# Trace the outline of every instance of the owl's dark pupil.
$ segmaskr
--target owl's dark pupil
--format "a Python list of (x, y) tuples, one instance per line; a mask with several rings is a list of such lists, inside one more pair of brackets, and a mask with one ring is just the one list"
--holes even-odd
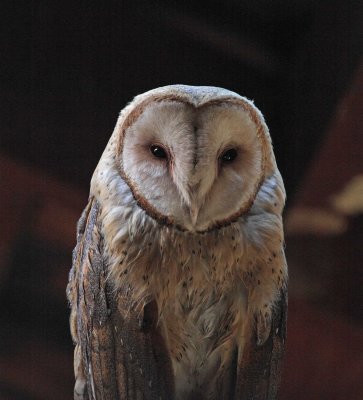
[(221, 158), (223, 162), (232, 162), (237, 156), (237, 150), (233, 148), (226, 151), (222, 154)]
[(159, 158), (167, 158), (167, 154), (164, 148), (160, 146), (156, 145), (152, 145), (150, 148), (151, 153), (156, 157)]

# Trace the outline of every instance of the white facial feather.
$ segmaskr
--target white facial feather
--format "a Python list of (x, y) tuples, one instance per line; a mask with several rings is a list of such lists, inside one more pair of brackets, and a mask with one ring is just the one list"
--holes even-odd
[[(197, 109), (179, 101), (166, 101), (150, 104), (131, 126), (126, 129), (120, 161), (125, 175), (131, 184), (134, 194), (142, 198), (162, 215), (171, 219), (178, 225), (188, 230), (195, 231), (207, 230), (225, 219), (237, 213), (251, 201), (255, 195), (263, 173), (263, 142), (256, 132), (258, 128), (247, 111), (236, 106), (224, 103), (204, 107)], [(167, 154), (167, 159), (158, 159), (149, 151), (152, 145), (160, 146)], [(236, 159), (229, 163), (223, 162), (222, 158), (224, 151), (233, 149), (238, 153)]]
[[(158, 210), (161, 214), (171, 216), (180, 223), (185, 219), (185, 206), (189, 201), (187, 189), (188, 179), (193, 161), (194, 143), (194, 135), (192, 122), (193, 116), (193, 110), (185, 104), (173, 102), (163, 102), (150, 105), (132, 126), (126, 131), (122, 155), (123, 169), (135, 186), (135, 190)], [(162, 146), (169, 154), (173, 165), (169, 165), (165, 160), (159, 159), (152, 155), (150, 148), (152, 144)]]
[[(203, 388), (213, 398), (216, 381), (228, 368), (234, 349), (243, 350), (245, 332), (256, 323), (257, 336), (262, 343), (269, 334), (269, 321), (280, 289), (286, 285), (287, 269), (283, 249), (283, 232), (281, 215), (285, 199), (283, 183), (275, 162), (268, 130), (261, 114), (251, 102), (232, 92), (216, 88), (199, 88), (177, 85), (154, 90), (137, 97), (121, 114), (113, 134), (92, 179), (91, 192), (101, 205), (102, 234), (112, 281), (116, 288), (129, 288), (128, 295), (132, 297), (134, 306), (142, 306), (152, 299), (157, 301), (161, 324), (174, 367), (177, 399), (182, 399), (197, 388)], [(237, 158), (230, 163), (221, 164), (220, 155), (229, 148), (237, 149)], [(150, 145), (162, 145), (169, 155), (169, 159), (157, 159), (150, 150)], [(192, 207), (197, 217), (193, 223)]]
[[(256, 133), (257, 128), (246, 111), (237, 107), (224, 104), (203, 109), (198, 117), (200, 128), (198, 132), (198, 144), (199, 160), (197, 173), (202, 183), (207, 182), (201, 191), (202, 195), (206, 196), (201, 212), (198, 229), (203, 231), (216, 221), (222, 220), (238, 212), (249, 200), (254, 195), (262, 173), (262, 145)], [(236, 159), (230, 164), (219, 163), (218, 157), (226, 150), (235, 148), (238, 154)]]

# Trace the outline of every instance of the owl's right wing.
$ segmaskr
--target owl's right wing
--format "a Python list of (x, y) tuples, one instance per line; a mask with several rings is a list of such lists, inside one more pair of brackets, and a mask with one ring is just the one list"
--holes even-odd
[(70, 323), (72, 336), (75, 343), (74, 364), (76, 381), (74, 391), (74, 399), (81, 400), (148, 400), (173, 399), (173, 380), (171, 364), (165, 345), (157, 325), (157, 309), (155, 303), (151, 303), (137, 312), (131, 308), (128, 289), (115, 290), (108, 273), (102, 235), (100, 231), (99, 203), (91, 197), (78, 223), (77, 230), (77, 244), (73, 254), (73, 263), (67, 289), (67, 294), (71, 307)]

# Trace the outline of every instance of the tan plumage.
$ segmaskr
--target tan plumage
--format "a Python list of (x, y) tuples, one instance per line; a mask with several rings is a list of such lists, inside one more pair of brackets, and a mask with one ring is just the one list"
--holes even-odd
[[(90, 226), (89, 216), (96, 207), (93, 225), (87, 239), (79, 237), (68, 293), (72, 306), (73, 338), (82, 347), (83, 330), (90, 328), (89, 321), (76, 323), (77, 317), (89, 306), (80, 290), (80, 282), (96, 270), (105, 274), (104, 297), (117, 305), (103, 317), (117, 331), (126, 332), (125, 322), (119, 326), (114, 323), (120, 313), (124, 322), (145, 318), (145, 310), (152, 304), (152, 326), (159, 336), (151, 340), (149, 347), (154, 349), (156, 345), (164, 349), (165, 364), (169, 369), (164, 382), (161, 369), (155, 396), (187, 400), (196, 399), (241, 399), (256, 395), (257, 380), (264, 380), (263, 393), (258, 399), (274, 399), (276, 394), (279, 364), (283, 348), (285, 319), (287, 270), (283, 249), (283, 232), (281, 215), (285, 199), (284, 187), (275, 160), (267, 127), (261, 114), (250, 101), (232, 92), (218, 88), (176, 85), (156, 89), (139, 96), (122, 111), (112, 136), (92, 178), (89, 208), (83, 218), (84, 231)], [(154, 362), (142, 354), (132, 356), (135, 347), (140, 345), (129, 331), (127, 351), (132, 358), (127, 362), (117, 358), (113, 362), (124, 364), (134, 380), (135, 391), (127, 394), (126, 399), (154, 398), (136, 376)], [(113, 398), (117, 398), (127, 385), (124, 377), (116, 373)], [(79, 377), (78, 385), (88, 379), (88, 391), (96, 392), (95, 383), (91, 384), (93, 373), (86, 369)], [(157, 158), (150, 150), (153, 145), (163, 149), (165, 157)], [(99, 253), (99, 268), (91, 267), (95, 252)], [(225, 161), (223, 157), (231, 148), (234, 159)], [(259, 359), (261, 373), (250, 371)], [(121, 347), (113, 334), (110, 346)], [(92, 363), (92, 357), (84, 357), (83, 364)], [(90, 398), (108, 398), (103, 395), (89, 394)], [(87, 338), (83, 346), (92, 346)]]

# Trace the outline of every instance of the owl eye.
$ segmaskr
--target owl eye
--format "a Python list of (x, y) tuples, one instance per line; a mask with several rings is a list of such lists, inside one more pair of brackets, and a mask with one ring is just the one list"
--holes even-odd
[(221, 161), (227, 163), (229, 163), (235, 160), (238, 154), (236, 149), (232, 148), (227, 150), (220, 156)]
[(167, 157), (167, 153), (165, 149), (162, 146), (158, 145), (151, 145), (150, 148), (150, 150), (154, 157), (164, 159), (168, 158)]

